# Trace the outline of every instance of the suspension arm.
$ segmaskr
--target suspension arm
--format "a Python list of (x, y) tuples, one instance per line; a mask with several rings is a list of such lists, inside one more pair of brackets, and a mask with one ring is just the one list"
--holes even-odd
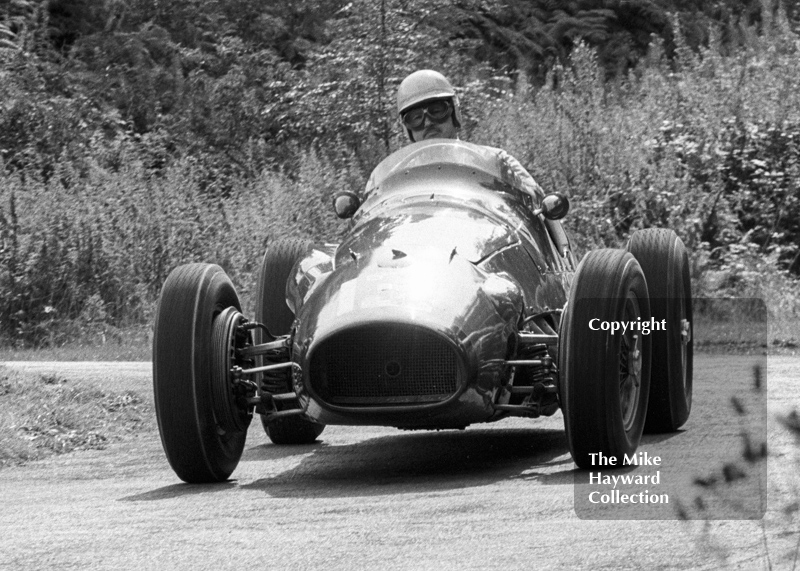
[(257, 356), (266, 354), (272, 351), (284, 349), (288, 348), (291, 342), (289, 336), (285, 336), (274, 341), (246, 347), (239, 349), (238, 352), (239, 356), (243, 358), (251, 358)]
[(266, 372), (289, 368), (290, 368), (295, 364), (290, 361), (288, 362), (246, 369), (236, 366), (231, 369), (231, 372), (234, 377), (238, 378), (245, 375), (249, 375)]

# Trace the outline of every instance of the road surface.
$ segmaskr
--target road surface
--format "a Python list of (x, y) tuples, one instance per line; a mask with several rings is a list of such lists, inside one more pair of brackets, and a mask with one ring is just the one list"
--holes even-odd
[[(767, 369), (768, 401), (753, 393), (750, 379), (753, 362), (765, 357), (696, 356), (694, 410), (683, 432), (644, 438), (641, 449), (662, 459), (662, 480), (655, 488), (669, 493), (670, 506), (651, 506), (652, 512), (623, 512), (622, 517), (657, 517), (662, 519), (609, 519), (603, 506), (589, 506), (575, 478), (560, 415), (538, 420), (517, 419), (455, 431), (405, 433), (389, 428), (327, 427), (317, 444), (282, 448), (268, 443), (257, 421), (251, 427), (244, 456), (231, 481), (216, 485), (181, 484), (167, 464), (155, 426), (98, 451), (75, 452), (0, 471), (0, 569), (231, 569), (474, 569), (793, 569), (798, 543), (798, 457), (798, 444), (774, 418), (799, 404), (800, 357), (769, 357)], [(152, 401), (150, 363), (18, 363), (8, 366), (88, 381), (115, 391), (134, 390)], [(769, 473), (741, 460), (741, 430), (769, 441)], [(726, 487), (703, 490), (691, 481), (718, 472), (726, 462), (742, 465), (749, 475)], [(683, 504), (689, 517), (700, 517), (697, 495), (726, 519), (679, 521), (675, 507)], [(734, 395), (749, 407), (747, 416), (737, 416), (729, 404)], [(755, 505), (757, 519), (743, 519)]]

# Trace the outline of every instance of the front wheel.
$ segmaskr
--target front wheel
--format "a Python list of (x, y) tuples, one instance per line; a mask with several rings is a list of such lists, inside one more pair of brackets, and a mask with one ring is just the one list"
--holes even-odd
[(228, 479), (241, 458), (251, 414), (237, 402), (240, 396), (231, 381), (229, 373), (236, 357), (235, 346), (248, 343), (239, 326), (243, 322), (238, 296), (229, 278), (219, 266), (207, 264), (188, 264), (174, 269), (164, 284), (157, 308), (153, 349), (153, 373), (155, 408), (162, 444), (171, 467), (182, 480), (191, 483), (221, 482)]
[[(581, 468), (593, 467), (592, 454), (601, 453), (606, 456), (617, 458), (617, 465), (623, 465), (623, 455), (631, 455), (637, 449), (644, 426), (649, 388), (651, 348), (650, 338), (644, 332), (641, 324), (651, 319), (645, 278), (637, 261), (631, 254), (620, 250), (605, 249), (589, 252), (576, 271), (562, 323), (561, 345), (559, 349), (560, 395), (569, 447), (575, 463)], [(623, 332), (621, 323), (627, 324)]]
[(627, 248), (639, 261), (647, 281), (653, 319), (666, 325), (664, 329), (653, 332), (653, 356), (651, 384), (645, 432), (656, 433), (675, 431), (687, 421), (691, 410), (693, 377), (692, 300), (688, 255), (684, 244), (673, 231), (666, 229), (648, 229), (636, 231), (632, 236)]

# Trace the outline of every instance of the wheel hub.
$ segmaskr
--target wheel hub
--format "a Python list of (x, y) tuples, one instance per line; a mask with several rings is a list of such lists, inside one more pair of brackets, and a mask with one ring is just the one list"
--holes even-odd
[(235, 378), (231, 372), (234, 367), (249, 366), (239, 356), (239, 350), (250, 344), (250, 334), (241, 326), (247, 321), (235, 307), (228, 307), (214, 318), (212, 336), (212, 388), (214, 412), (218, 429), (224, 433), (230, 431), (239, 432), (247, 429), (252, 418), (252, 407), (246, 406), (246, 398), (255, 391), (245, 383)]
[(681, 318), (680, 325), (680, 339), (681, 345), (680, 349), (681, 357), (681, 366), (682, 382), (684, 389), (685, 393), (689, 379), (687, 373), (687, 367), (689, 347), (692, 340), (691, 322), (685, 318)]
[(692, 337), (691, 332), (691, 323), (686, 319), (681, 319), (681, 329), (680, 331), (681, 341), (683, 345), (687, 345), (691, 341)]
[[(619, 357), (620, 361), (620, 402), (623, 425), (625, 431), (630, 430), (634, 424), (637, 414), (642, 378), (642, 341), (641, 336), (632, 332), (628, 332), (621, 337)], [(635, 320), (640, 314), (637, 299), (629, 297), (626, 301), (625, 319)]]

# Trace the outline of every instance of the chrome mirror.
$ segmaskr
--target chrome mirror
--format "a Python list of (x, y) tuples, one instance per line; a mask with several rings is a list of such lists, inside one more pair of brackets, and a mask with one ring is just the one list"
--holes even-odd
[(570, 204), (568, 198), (564, 195), (560, 193), (553, 193), (543, 197), (540, 208), (539, 208), (534, 211), (534, 215), (542, 214), (546, 218), (550, 220), (559, 220), (565, 217), (569, 210)]
[(336, 194), (333, 198), (333, 208), (338, 218), (343, 219), (348, 219), (353, 216), (360, 206), (360, 200), (356, 194), (349, 191), (345, 191)]

